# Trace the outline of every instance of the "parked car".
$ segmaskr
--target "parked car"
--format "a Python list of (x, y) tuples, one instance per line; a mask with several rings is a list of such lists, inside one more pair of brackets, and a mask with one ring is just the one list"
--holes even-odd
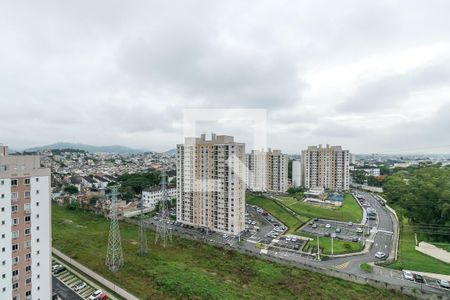
[(376, 258), (381, 259), (385, 258), (386, 256), (386, 254), (384, 252), (378, 251), (375, 255)]
[(358, 229), (357, 227), (357, 233), (363, 233), (363, 229), (359, 227)]
[(332, 235), (328, 232), (324, 234), (325, 237), (329, 237)]
[(412, 272), (407, 271), (403, 271), (403, 277), (407, 280), (414, 281), (414, 278)]
[(77, 292), (80, 291), (86, 287), (86, 283), (81, 281), (77, 283), (73, 286), (73, 290)]
[(312, 227), (313, 228), (317, 228), (317, 224), (313, 224)]
[(338, 233), (342, 232), (341, 231), (341, 229), (340, 228), (336, 228), (335, 232)]
[(439, 280), (438, 282), (440, 287), (448, 289), (450, 289), (450, 285), (449, 281), (445, 280)]
[(58, 264), (56, 264), (52, 266), (52, 272), (56, 270), (58, 268), (62, 267), (62, 265)]
[(54, 275), (56, 275), (66, 270), (67, 269), (63, 266), (60, 266), (56, 268), (53, 272)]
[(352, 226), (354, 224), (352, 222), (348, 222), (348, 226)]
[(422, 275), (418, 274), (414, 274), (414, 278), (416, 282), (421, 283), (425, 283), (425, 281)]
[(351, 241), (352, 239), (352, 242), (358, 242), (359, 240), (359, 238), (357, 237), (352, 237)]
[(325, 228), (326, 227), (327, 228), (331, 228), (331, 225), (330, 224), (326, 224)]
[(107, 295), (100, 290), (97, 290), (87, 299), (92, 300), (102, 300), (107, 299)]

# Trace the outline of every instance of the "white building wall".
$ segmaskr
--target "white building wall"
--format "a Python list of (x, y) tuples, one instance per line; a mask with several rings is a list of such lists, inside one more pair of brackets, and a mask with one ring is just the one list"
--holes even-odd
[(292, 164), (292, 183), (294, 187), (298, 187), (301, 186), (301, 162), (297, 160), (294, 160)]
[(49, 177), (45, 176), (31, 177), (31, 231), (32, 237), (31, 241), (32, 261), (32, 299), (51, 299), (51, 293), (52, 289), (51, 280), (51, 220), (50, 185)]
[(0, 248), (4, 247), (5, 251), (3, 253), (3, 249), (0, 249), (0, 299), (12, 299), (12, 252), (11, 215), (11, 179), (0, 179), (0, 207), (4, 208), (4, 212), (0, 210)]

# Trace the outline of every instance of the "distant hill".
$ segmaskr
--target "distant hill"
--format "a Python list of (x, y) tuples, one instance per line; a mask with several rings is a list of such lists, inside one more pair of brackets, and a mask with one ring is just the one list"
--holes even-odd
[(140, 150), (118, 145), (104, 146), (97, 146), (81, 144), (69, 143), (58, 143), (54, 144), (37, 147), (30, 148), (23, 150), (26, 152), (31, 152), (47, 150), (77, 149), (82, 150), (87, 152), (96, 153), (100, 152), (104, 153), (127, 154), (137, 154), (144, 153), (146, 150)]
[(164, 154), (173, 155), (175, 155), (177, 153), (177, 149), (171, 149), (169, 150), (164, 152)]

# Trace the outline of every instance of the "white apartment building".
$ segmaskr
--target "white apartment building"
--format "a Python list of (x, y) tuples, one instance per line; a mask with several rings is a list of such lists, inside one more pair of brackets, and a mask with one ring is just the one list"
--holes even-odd
[(23, 299), (44, 300), (51, 299), (51, 218), (50, 195), (50, 169), (40, 167), (40, 156), (10, 156), (6, 146), (0, 145), (0, 254), (0, 299), (25, 300)]
[(301, 156), (301, 172), (302, 186), (309, 189), (317, 187), (322, 188), (339, 191), (348, 190), (350, 181), (349, 166), (349, 150), (343, 150), (341, 146), (332, 146), (326, 145), (326, 147), (318, 146), (309, 146), (307, 150), (303, 150)]
[(380, 176), (380, 169), (378, 168), (365, 168), (364, 171), (368, 176), (372, 176), (376, 177)]
[[(142, 197), (143, 205), (145, 208), (149, 208), (152, 210), (156, 209), (155, 208), (157, 203), (163, 199), (163, 194), (162, 190), (160, 186), (156, 186), (156, 187), (145, 189), (142, 192)], [(168, 186), (167, 185), (166, 190), (168, 196), (168, 200), (170, 200), (176, 198), (177, 193), (176, 188), (175, 186)]]
[(301, 180), (301, 161), (299, 160), (294, 160), (292, 163), (292, 185), (295, 187), (299, 187), (302, 185)]
[(245, 144), (234, 142), (233, 136), (218, 135), (212, 134), (211, 140), (207, 140), (204, 134), (200, 138), (190, 137), (185, 137), (185, 144), (177, 144), (177, 177), (176, 181), (177, 191), (177, 221), (193, 226), (206, 228), (213, 231), (235, 235), (240, 234), (245, 228)]
[(288, 188), (288, 163), (289, 159), (287, 154), (282, 154), (281, 150), (274, 150), (268, 149), (268, 151), (260, 150), (254, 150), (249, 154), (246, 155), (246, 162), (247, 172), (246, 176), (247, 188), (254, 191), (286, 192)]

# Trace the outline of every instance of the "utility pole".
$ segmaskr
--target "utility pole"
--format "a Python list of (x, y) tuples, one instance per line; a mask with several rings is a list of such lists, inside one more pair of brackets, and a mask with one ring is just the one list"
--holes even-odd
[(320, 260), (320, 248), (319, 235), (317, 235), (317, 260), (321, 261)]
[(140, 215), (139, 234), (139, 249), (138, 254), (142, 256), (146, 255), (148, 252), (147, 238), (145, 226), (144, 221), (144, 205), (142, 193), (141, 192), (140, 211)]
[(117, 211), (117, 200), (118, 186), (111, 187), (112, 193), (111, 198), (111, 202), (110, 219), (111, 219), (109, 235), (108, 246), (106, 258), (106, 265), (110, 271), (114, 272), (118, 270), (124, 263), (123, 254), (121, 245), (121, 241)]
[(331, 248), (331, 253), (333, 256), (334, 252), (333, 241), (333, 236), (331, 236), (331, 246), (332, 250)]
[(168, 204), (167, 205), (168, 199), (168, 194), (166, 188), (166, 175), (165, 168), (163, 168), (161, 176), (162, 200), (161, 198), (160, 204), (161, 220), (157, 224), (156, 230), (155, 245), (159, 240), (164, 248), (165, 248), (167, 244), (168, 240), (172, 241), (171, 230), (168, 223), (170, 222)]

